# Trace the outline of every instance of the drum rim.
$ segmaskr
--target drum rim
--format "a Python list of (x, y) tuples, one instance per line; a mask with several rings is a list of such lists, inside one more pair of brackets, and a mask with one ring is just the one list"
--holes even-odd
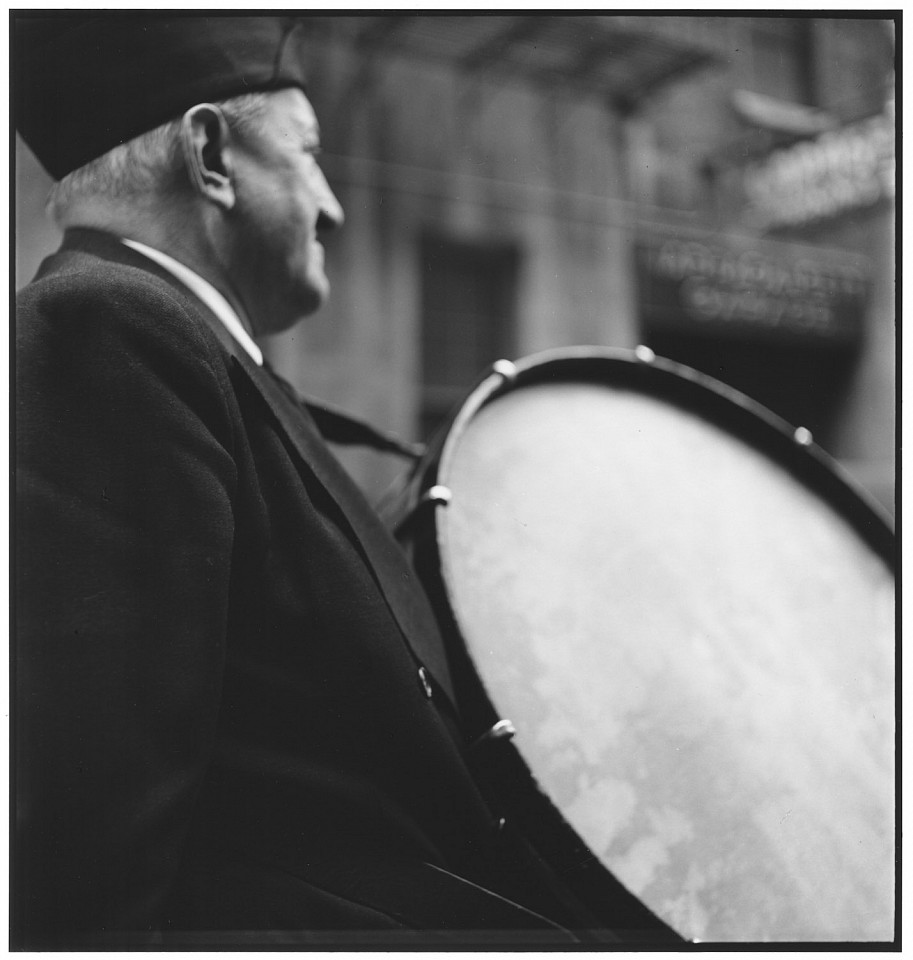
[[(819, 446), (804, 427), (793, 425), (756, 400), (716, 378), (674, 360), (657, 356), (647, 347), (631, 349), (594, 346), (557, 347), (528, 355), (514, 361), (497, 361), (470, 392), (444, 427), (442, 447), (436, 456), (432, 450), (428, 458), (433, 469), (434, 482), (446, 485), (449, 469), (463, 435), (480, 410), (513, 389), (541, 381), (546, 373), (566, 366), (580, 368), (581, 363), (639, 374), (632, 379), (648, 384), (664, 381), (696, 401), (692, 406), (703, 415), (705, 400), (711, 422), (795, 474), (816, 495), (825, 500), (885, 562), (893, 575), (896, 569), (896, 548), (893, 517), (832, 455)], [(726, 425), (727, 416), (712, 416), (714, 406), (720, 413), (727, 410), (740, 422), (753, 423), (755, 432), (768, 443), (750, 442)]]

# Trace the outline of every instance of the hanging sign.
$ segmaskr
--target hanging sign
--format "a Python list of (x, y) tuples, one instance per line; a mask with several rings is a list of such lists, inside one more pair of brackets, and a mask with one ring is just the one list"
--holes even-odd
[(815, 139), (776, 151), (759, 163), (748, 166), (744, 173), (744, 185), (751, 217), (759, 226), (769, 228), (798, 227), (820, 220), (832, 218), (853, 210), (869, 207), (884, 199), (893, 199), (895, 192), (895, 138), (893, 109), (884, 113), (821, 135)]

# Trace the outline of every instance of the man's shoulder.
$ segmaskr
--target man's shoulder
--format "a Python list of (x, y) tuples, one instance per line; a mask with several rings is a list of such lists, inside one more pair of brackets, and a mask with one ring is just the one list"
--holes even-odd
[(19, 293), (17, 306), (15, 359), (17, 408), (23, 423), (38, 423), (50, 402), (57, 427), (73, 418), (84, 421), (88, 411), (95, 410), (100, 423), (113, 416), (117, 423), (161, 422), (181, 410), (186, 422), (201, 420), (228, 445), (237, 413), (227, 356), (193, 301), (156, 274), (130, 264), (63, 250), (44, 264), (36, 279)]
[(35, 278), (17, 294), (17, 305), (21, 307), (64, 307), (94, 301), (100, 304), (111, 301), (118, 306), (148, 300), (173, 302), (175, 306), (187, 306), (169, 283), (154, 273), (131, 263), (109, 259), (83, 250), (63, 247), (45, 261)]
[(52, 336), (55, 340), (130, 341), (138, 345), (157, 341), (211, 355), (219, 351), (217, 340), (212, 335), (194, 298), (154, 272), (130, 262), (111, 259), (78, 249), (63, 248), (45, 262), (35, 279), (17, 294), (17, 327), (20, 343)]

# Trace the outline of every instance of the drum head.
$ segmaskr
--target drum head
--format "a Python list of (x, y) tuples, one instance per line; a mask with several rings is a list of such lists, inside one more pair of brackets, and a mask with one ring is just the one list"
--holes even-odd
[(494, 709), (517, 727), (515, 745), (541, 788), (599, 861), (664, 921), (686, 938), (716, 941), (876, 941), (894, 938), (893, 595), (889, 529), (840, 479), (817, 450), (804, 447), (771, 416), (693, 373), (661, 360), (650, 364), (592, 353), (527, 360), (515, 385), (474, 400), (447, 440), (436, 479), (451, 489), (452, 500), (436, 517), (441, 573), (455, 622)]

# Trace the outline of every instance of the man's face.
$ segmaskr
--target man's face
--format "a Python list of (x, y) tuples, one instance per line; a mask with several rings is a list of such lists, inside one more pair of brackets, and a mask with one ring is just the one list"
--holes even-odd
[(228, 279), (242, 303), (256, 335), (283, 331), (319, 308), (329, 295), (329, 282), (324, 270), (324, 249), (317, 234), (342, 224), (344, 214), (316, 161), (319, 150), (319, 128), (313, 108), (301, 89), (289, 88), (271, 94), (266, 111), (253, 132), (236, 137), (232, 158), (236, 202), (229, 215), (231, 230)]

